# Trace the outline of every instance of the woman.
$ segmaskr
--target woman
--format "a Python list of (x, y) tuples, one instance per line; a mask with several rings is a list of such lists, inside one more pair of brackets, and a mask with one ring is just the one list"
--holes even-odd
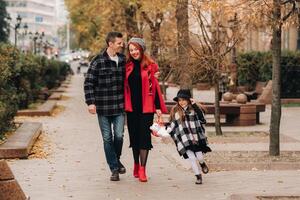
[(146, 182), (147, 178), (145, 169), (149, 150), (153, 147), (151, 141), (151, 131), (149, 127), (152, 125), (155, 112), (159, 117), (163, 113), (167, 113), (167, 109), (163, 100), (158, 82), (154, 75), (158, 70), (158, 65), (148, 56), (144, 54), (146, 48), (144, 40), (140, 38), (131, 38), (128, 43), (128, 54), (126, 68), (126, 74), (124, 86), (125, 86), (125, 110), (127, 114), (127, 123), (130, 140), (130, 147), (132, 147), (134, 162), (134, 168), (133, 175), (142, 182)]

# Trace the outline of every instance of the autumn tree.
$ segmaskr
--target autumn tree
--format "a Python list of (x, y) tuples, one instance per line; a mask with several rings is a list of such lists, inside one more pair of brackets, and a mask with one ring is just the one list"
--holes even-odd
[(176, 9), (176, 13), (175, 13), (177, 25), (177, 60), (178, 66), (177, 66), (180, 76), (180, 87), (183, 88), (187, 89), (187, 88), (191, 89), (192, 85), (191, 79), (189, 73), (187, 69), (189, 64), (189, 40), (189, 12), (188, 8), (189, 2), (188, 0), (177, 0)]
[(205, 71), (204, 78), (211, 81), (214, 86), (215, 90), (215, 127), (217, 135), (222, 135), (220, 116), (219, 87), (219, 81), (221, 73), (225, 71), (226, 61), (226, 55), (230, 53), (231, 49), (236, 45), (238, 38), (233, 32), (229, 33), (230, 28), (228, 24), (229, 19), (235, 16), (235, 12), (232, 12), (235, 7), (225, 1), (219, 1), (213, 0), (211, 1), (191, 1), (191, 14), (193, 17), (194, 21), (198, 28), (193, 33), (193, 43), (191, 43), (192, 52), (191, 56), (195, 67), (194, 70), (198, 70), (201, 69)]
[(271, 47), (272, 57), (272, 104), (271, 108), (270, 131), (269, 154), (273, 156), (280, 156), (280, 132), (281, 110), (281, 58), (282, 40), (281, 36), (282, 34), (282, 30), (284, 26), (289, 27), (289, 25), (295, 23), (299, 11), (297, 8), (297, 3), (299, 3), (299, 0), (266, 0), (254, 1), (254, 0), (250, 2), (251, 4), (252, 10), (255, 15), (260, 17), (255, 21), (261, 21), (257, 24), (262, 24), (270, 30), (272, 35)]
[[(140, 3), (141, 7), (139, 14), (140, 16), (140, 20), (141, 24), (146, 24), (150, 30), (150, 39), (151, 43), (150, 54), (157, 60), (159, 55), (158, 54), (162, 45), (161, 34), (161, 28), (165, 18), (167, 18), (170, 16), (166, 16), (171, 11), (174, 4), (171, 0), (155, 0), (154, 4), (153, 1), (144, 1)], [(146, 27), (143, 31), (147, 30)]]
[[(145, 32), (150, 29), (150, 39), (151, 45), (150, 52), (156, 59), (158, 54), (161, 43), (161, 37), (160, 32), (163, 21), (164, 15), (170, 7), (172, 1), (170, 0), (165, 1), (161, 0), (146, 1), (136, 0), (91, 0), (86, 1), (80, 0), (65, 0), (72, 20), (72, 26), (77, 33), (79, 42), (83, 46), (93, 50), (93, 51), (104, 45), (104, 37), (106, 33), (112, 30), (123, 32), (128, 39), (134, 36), (138, 36), (143, 37)], [(150, 28), (146, 28), (147, 25)]]
[(107, 33), (112, 30), (123, 32), (125, 32), (125, 27), (124, 18), (120, 9), (118, 1), (113, 1), (113, 4), (111, 1), (89, 0), (65, 0), (66, 4), (70, 14), (71, 24), (72, 29), (76, 32), (76, 34), (79, 45), (83, 48), (89, 49), (94, 52), (97, 52), (105, 46), (105, 42), (104, 38)]
[[(296, 13), (296, 8), (297, 0), (273, 0), (272, 3), (272, 43), (271, 47), (272, 53), (272, 106), (271, 113), (270, 130), (270, 134), (269, 155), (276, 156), (280, 155), (280, 131), (281, 109), (281, 63), (281, 40), (282, 26), (285, 21), (289, 19), (289, 17)], [(283, 10), (288, 14), (282, 15)]]

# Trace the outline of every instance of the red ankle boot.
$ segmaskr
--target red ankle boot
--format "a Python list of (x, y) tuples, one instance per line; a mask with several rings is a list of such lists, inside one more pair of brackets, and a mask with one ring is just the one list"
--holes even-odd
[(139, 164), (134, 163), (134, 166), (133, 175), (136, 179), (137, 178), (139, 177)]
[(139, 171), (139, 180), (142, 182), (147, 182), (147, 179), (145, 166), (140, 166)]

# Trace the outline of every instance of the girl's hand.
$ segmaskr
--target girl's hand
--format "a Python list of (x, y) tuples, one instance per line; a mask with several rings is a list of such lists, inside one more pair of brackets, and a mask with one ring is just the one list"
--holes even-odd
[(191, 104), (192, 104), (196, 103), (195, 99), (191, 98), (190, 97)]
[(161, 110), (160, 109), (156, 109), (156, 113), (158, 117), (159, 115), (159, 118), (162, 114)]

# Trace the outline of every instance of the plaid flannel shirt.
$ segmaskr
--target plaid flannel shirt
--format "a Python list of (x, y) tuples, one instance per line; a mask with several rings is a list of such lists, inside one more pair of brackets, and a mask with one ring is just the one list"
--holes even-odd
[(229, 81), (227, 76), (221, 76), (220, 80), (219, 81), (219, 92), (223, 93), (222, 94), (228, 91), (228, 89), (227, 85)]
[(116, 62), (111, 60), (105, 49), (105, 51), (96, 56), (91, 62), (85, 78), (84, 85), (85, 101), (87, 105), (96, 104), (97, 114), (106, 116), (119, 114), (124, 113), (124, 89), (125, 67), (126, 59), (124, 55), (118, 53), (118, 67)]

